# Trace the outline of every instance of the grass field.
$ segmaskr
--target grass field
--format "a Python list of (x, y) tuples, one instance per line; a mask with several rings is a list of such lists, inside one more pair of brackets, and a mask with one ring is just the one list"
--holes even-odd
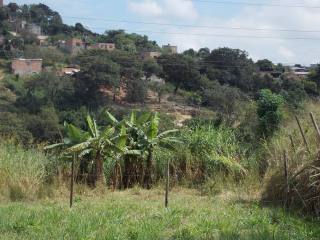
[(262, 208), (259, 203), (252, 200), (247, 200), (235, 197), (230, 193), (226, 193), (217, 197), (202, 196), (195, 190), (176, 189), (170, 195), (170, 207), (166, 210), (163, 205), (163, 192), (159, 190), (146, 191), (137, 189), (121, 192), (108, 192), (98, 198), (82, 197), (77, 197), (73, 209), (68, 208), (68, 199), (45, 200), (40, 202), (20, 203), (6, 203), (0, 204), (0, 239), (135, 239), (219, 239), (223, 240), (244, 239), (252, 240), (257, 239), (265, 239), (308, 240), (320, 238), (320, 223), (308, 221), (289, 214), (280, 209)]

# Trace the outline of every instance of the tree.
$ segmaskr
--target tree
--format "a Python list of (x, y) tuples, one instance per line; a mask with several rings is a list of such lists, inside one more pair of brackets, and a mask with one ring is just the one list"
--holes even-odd
[(316, 83), (318, 88), (320, 87), (320, 64), (314, 69), (313, 69), (308, 77), (309, 79), (310, 80)]
[(66, 77), (59, 77), (53, 72), (44, 72), (40, 74), (33, 76), (27, 81), (23, 82), (23, 86), (26, 90), (25, 93), (20, 94), (17, 99), (16, 106), (23, 108), (29, 112), (36, 113), (40, 112), (40, 109), (44, 106), (52, 104), (59, 109), (64, 109), (72, 105), (74, 98), (74, 82), (72, 78)]
[(269, 60), (268, 59), (264, 59), (262, 60), (258, 60), (256, 64), (258, 67), (260, 71), (267, 72), (271, 72), (273, 71), (275, 67), (273, 63)]
[(148, 87), (148, 83), (146, 80), (142, 79), (140, 73), (136, 72), (135, 75), (135, 77), (127, 79), (126, 82), (126, 100), (131, 103), (145, 103), (146, 99), (147, 99)]
[(238, 49), (224, 48), (219, 48), (212, 51), (208, 57), (204, 59), (203, 65), (206, 66), (206, 72), (210, 80), (218, 80), (222, 84), (226, 84), (240, 88), (243, 91), (252, 91), (254, 82), (254, 73), (257, 72), (256, 66), (252, 60), (248, 58), (248, 53), (244, 51)]
[(145, 61), (143, 65), (143, 70), (147, 80), (148, 80), (154, 75), (159, 76), (162, 72), (162, 67), (154, 60), (147, 60), (149, 61)]
[(299, 108), (307, 96), (307, 94), (305, 90), (304, 82), (297, 76), (293, 74), (284, 74), (281, 76), (282, 84), (282, 89), (281, 94), (284, 98), (290, 107), (294, 108), (295, 109)]
[(267, 137), (265, 138), (272, 136), (277, 129), (278, 129), (280, 124), (283, 117), (283, 114), (281, 108), (284, 102), (283, 98), (279, 95), (273, 93), (268, 89), (265, 89), (261, 90), (260, 95), (258, 102), (257, 112), (259, 124), (259, 128), (260, 134), (263, 137)]
[(201, 76), (196, 64), (193, 59), (187, 56), (176, 54), (174, 55), (161, 56), (158, 60), (159, 64), (162, 65), (164, 74), (167, 81), (173, 84), (175, 87), (174, 91), (176, 94), (179, 88), (183, 88), (187, 90), (198, 90), (202, 87), (198, 85), (202, 77)]
[(198, 55), (199, 57), (203, 59), (207, 58), (210, 54), (210, 49), (208, 48), (201, 48), (200, 50), (199, 48)]
[(225, 85), (220, 85), (218, 82), (213, 88), (205, 89), (202, 94), (202, 99), (203, 105), (208, 107), (218, 112), (222, 118), (224, 120), (230, 125), (234, 123), (237, 118), (237, 114), (239, 111), (239, 104), (243, 98), (241, 92), (238, 88), (232, 87)]
[(102, 90), (105, 87), (110, 87), (115, 88), (119, 87), (120, 83), (120, 69), (119, 65), (111, 60), (108, 56), (100, 55), (94, 56), (96, 55), (85, 55), (79, 57), (81, 70), (76, 76), (77, 80), (75, 85), (76, 87), (76, 94), (80, 100), (86, 105), (94, 107), (98, 106), (104, 103), (105, 96)]
[(164, 94), (169, 91), (169, 87), (165, 83), (159, 82), (150, 82), (149, 85), (150, 89), (155, 92), (157, 93), (158, 97), (158, 102), (160, 105), (161, 101), (161, 100)]

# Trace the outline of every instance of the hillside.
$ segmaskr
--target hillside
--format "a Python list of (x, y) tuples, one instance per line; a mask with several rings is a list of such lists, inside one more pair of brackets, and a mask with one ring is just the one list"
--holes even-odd
[[(191, 49), (179, 53), (179, 46), (167, 45), (163, 46), (145, 36), (116, 29), (99, 34), (87, 29), (80, 23), (70, 26), (64, 23), (59, 13), (43, 4), (19, 5), (11, 3), (0, 8), (0, 238), (11, 239), (240, 239), (318, 239), (320, 208), (320, 134), (319, 127), (320, 65), (304, 66), (298, 65), (288, 66), (265, 59), (254, 61), (246, 50), (226, 47)], [(164, 207), (164, 191), (169, 197), (169, 206)]]

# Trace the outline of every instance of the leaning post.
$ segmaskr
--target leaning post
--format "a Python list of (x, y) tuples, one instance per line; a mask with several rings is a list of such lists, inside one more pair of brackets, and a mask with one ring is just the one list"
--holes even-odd
[(317, 133), (317, 135), (319, 143), (320, 143), (320, 131), (318, 125), (316, 121), (313, 113), (311, 112), (310, 111), (310, 116), (314, 126)]
[(168, 207), (169, 187), (170, 181), (169, 183), (170, 179), (170, 161), (168, 158), (167, 162), (166, 177), (166, 183), (165, 198), (165, 205), (166, 209)]
[(298, 126), (304, 142), (306, 148), (309, 154), (311, 153), (309, 147), (308, 143), (302, 128), (299, 120), (297, 116), (295, 116)]
[(75, 158), (76, 158), (74, 153), (72, 160), (71, 169), (71, 174), (70, 189), (70, 208), (72, 208), (73, 203), (73, 199), (74, 183), (74, 172)]

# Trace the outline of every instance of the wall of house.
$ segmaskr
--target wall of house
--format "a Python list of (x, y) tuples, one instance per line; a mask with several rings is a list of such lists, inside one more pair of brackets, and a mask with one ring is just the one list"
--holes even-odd
[(178, 52), (178, 48), (177, 46), (165, 45), (161, 48), (164, 48), (162, 49), (168, 53), (173, 54), (177, 54)]
[(65, 50), (73, 55), (79, 54), (79, 53), (85, 49), (85, 46), (82, 40), (80, 39), (71, 39), (66, 41), (64, 46)]
[(86, 48), (89, 49), (97, 49), (111, 51), (115, 50), (115, 44), (111, 43), (97, 43), (95, 44), (90, 45)]
[(14, 59), (12, 62), (12, 68), (13, 74), (19, 75), (20, 76), (24, 76), (33, 74), (37, 73), (41, 73), (42, 69), (42, 60), (40, 59)]
[(27, 30), (28, 32), (38, 36), (41, 35), (42, 30), (41, 27), (35, 24), (27, 24)]

